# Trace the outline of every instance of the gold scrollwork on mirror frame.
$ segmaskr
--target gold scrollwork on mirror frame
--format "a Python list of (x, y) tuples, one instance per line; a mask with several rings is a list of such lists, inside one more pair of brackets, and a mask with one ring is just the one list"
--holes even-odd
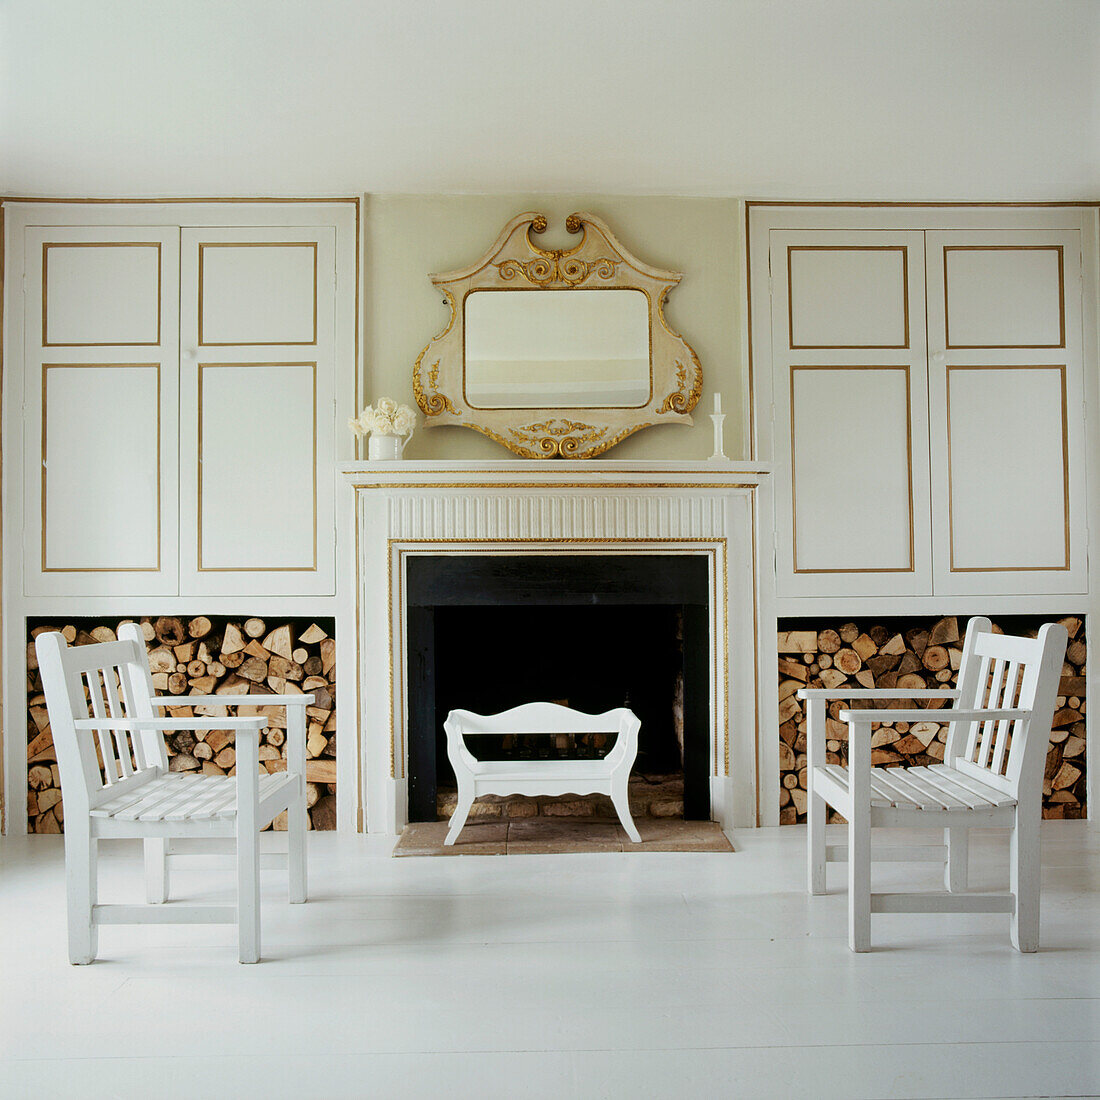
[(418, 355), (413, 372), (413, 393), (428, 427), (463, 426), (487, 436), (523, 458), (593, 458), (640, 429), (663, 423), (689, 424), (702, 390), (702, 370), (695, 352), (664, 318), (664, 303), (682, 274), (646, 265), (623, 247), (600, 219), (588, 213), (572, 213), (565, 221), (567, 231), (582, 238), (573, 248), (543, 249), (532, 238), (548, 229), (546, 216), (529, 211), (510, 220), (486, 255), (467, 268), (430, 276), (450, 309), (450, 320)]

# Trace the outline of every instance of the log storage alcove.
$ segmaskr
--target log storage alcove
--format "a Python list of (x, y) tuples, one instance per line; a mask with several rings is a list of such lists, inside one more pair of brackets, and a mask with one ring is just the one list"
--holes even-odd
[[(159, 617), (28, 620), (27, 669), (28, 717), (28, 833), (62, 833), (64, 817), (56, 755), (34, 650), (34, 638), (44, 631), (59, 630), (72, 645), (115, 640), (121, 622), (139, 621), (146, 639), (156, 694), (179, 696), (179, 705), (167, 708), (168, 717), (259, 715), (264, 695), (312, 693), (316, 704), (307, 709), (307, 799), (311, 829), (336, 828), (336, 651), (333, 620), (200, 615), (191, 617)], [(165, 737), (170, 771), (223, 775), (235, 775), (235, 747), (229, 730), (172, 733)], [(261, 737), (260, 764), (268, 773), (285, 770), (286, 718), (280, 707), (270, 712), (270, 720)], [(187, 704), (188, 694), (255, 695), (256, 706), (194, 707)], [(285, 814), (274, 821), (275, 829), (285, 829)]]
[[(947, 616), (939, 619), (918, 618), (862, 620), (780, 620), (778, 636), (780, 751), (780, 824), (793, 824), (806, 822), (806, 708), (797, 698), (798, 688), (877, 688), (928, 689), (956, 687), (966, 617)], [(1086, 648), (1084, 622), (1077, 616), (1057, 619), (1067, 628), (1069, 640), (1051, 732), (1044, 779), (1043, 818), (1082, 818), (1086, 816)], [(872, 726), (872, 765), (877, 766), (931, 766), (943, 760), (948, 725), (936, 721), (936, 712), (947, 701), (931, 700), (927, 722), (901, 722)], [(830, 702), (827, 717), (827, 762), (846, 764), (848, 727), (837, 719), (840, 709), (866, 709), (872, 702)], [(1046, 616), (1001, 616), (993, 622), (994, 631), (1035, 637)], [(898, 700), (898, 708), (921, 706), (913, 700)], [(830, 821), (841, 820), (830, 808)]]

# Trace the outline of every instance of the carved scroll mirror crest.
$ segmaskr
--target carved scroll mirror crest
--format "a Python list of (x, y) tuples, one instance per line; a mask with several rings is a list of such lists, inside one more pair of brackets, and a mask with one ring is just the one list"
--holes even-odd
[(464, 269), (430, 276), (452, 310), (449, 325), (422, 350), (413, 370), (413, 390), (428, 427), (463, 426), (476, 430), (524, 457), (594, 457), (640, 429), (663, 423), (689, 424), (702, 387), (702, 370), (694, 351), (665, 321), (662, 305), (682, 274), (648, 266), (625, 249), (601, 220), (588, 213), (573, 213), (566, 221), (567, 231), (582, 238), (572, 249), (543, 249), (531, 238), (548, 228), (545, 216), (530, 211), (511, 220), (482, 259)]

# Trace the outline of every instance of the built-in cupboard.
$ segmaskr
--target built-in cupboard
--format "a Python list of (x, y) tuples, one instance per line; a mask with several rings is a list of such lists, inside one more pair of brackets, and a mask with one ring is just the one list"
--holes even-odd
[(1082, 274), (1092, 212), (1069, 209), (908, 209), (846, 210), (806, 208), (761, 213), (752, 230), (755, 365), (758, 371), (758, 430), (775, 461), (775, 559), (778, 597), (1063, 594), (1087, 592)]
[(20, 282), (20, 308), (9, 310), (9, 393), (17, 387), (22, 411), (22, 587), (24, 596), (332, 595), (335, 589), (333, 519), (338, 391), (349, 409), (354, 378), (354, 207), (350, 204), (301, 204), (16, 207), (7, 211), (8, 269)]
[[(7, 832), (22, 832), (28, 811), (27, 765), (50, 758), (36, 726), (28, 742), (28, 624), (117, 624), (122, 618), (179, 616), (185, 624), (222, 616), (281, 622), (346, 621), (337, 604), (335, 559), (335, 465), (355, 457), (346, 419), (354, 414), (357, 397), (358, 202), (323, 199), (292, 201), (3, 201), (3, 633), (4, 819)], [(192, 647), (187, 641), (175, 651), (180, 692)], [(317, 782), (328, 782), (332, 761), (310, 760)]]

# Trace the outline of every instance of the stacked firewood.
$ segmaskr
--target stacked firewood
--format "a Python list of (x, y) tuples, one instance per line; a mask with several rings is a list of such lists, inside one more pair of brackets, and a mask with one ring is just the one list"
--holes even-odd
[[(795, 694), (804, 687), (842, 691), (849, 688), (918, 689), (955, 686), (961, 661), (963, 624), (953, 615), (934, 622), (898, 621), (862, 625), (849, 622), (779, 631), (778, 640), (780, 747), (780, 821), (782, 825), (806, 821), (806, 709)], [(1044, 775), (1044, 818), (1079, 818), (1085, 816), (1085, 702), (1086, 649), (1083, 625), (1079, 618), (1063, 618), (1070, 638), (1061, 679)], [(872, 765), (929, 765), (943, 761), (948, 725), (937, 721), (936, 711), (949, 702), (935, 699), (927, 703), (928, 720), (877, 724), (872, 727)], [(827, 711), (827, 763), (846, 763), (848, 727), (837, 717), (848, 702), (830, 702)], [(1036, 636), (1041, 620), (994, 623), (995, 631)], [(901, 699), (889, 705), (910, 708), (926, 703)], [(830, 820), (843, 820), (831, 812)]]
[[(286, 719), (283, 708), (262, 709), (262, 696), (276, 694), (314, 694), (315, 704), (307, 708), (307, 796), (311, 829), (335, 829), (336, 734), (335, 685), (335, 648), (331, 620), (282, 621), (273, 625), (260, 618), (141, 618), (140, 623), (147, 645), (155, 693), (179, 697), (179, 705), (165, 708), (171, 717), (263, 715), (269, 722), (262, 732), (259, 753), (261, 766), (271, 773), (285, 769)], [(38, 623), (31, 627), (27, 651), (28, 720), (28, 831), (53, 834), (63, 830), (63, 808), (55, 751), (32, 639), (42, 632), (59, 629), (71, 645), (116, 640), (119, 623), (96, 622)], [(165, 736), (170, 771), (234, 776), (236, 755), (232, 731), (182, 731)], [(196, 706), (187, 703), (187, 695), (244, 695), (256, 696), (256, 706)], [(273, 827), (285, 829), (285, 815), (280, 815)]]

